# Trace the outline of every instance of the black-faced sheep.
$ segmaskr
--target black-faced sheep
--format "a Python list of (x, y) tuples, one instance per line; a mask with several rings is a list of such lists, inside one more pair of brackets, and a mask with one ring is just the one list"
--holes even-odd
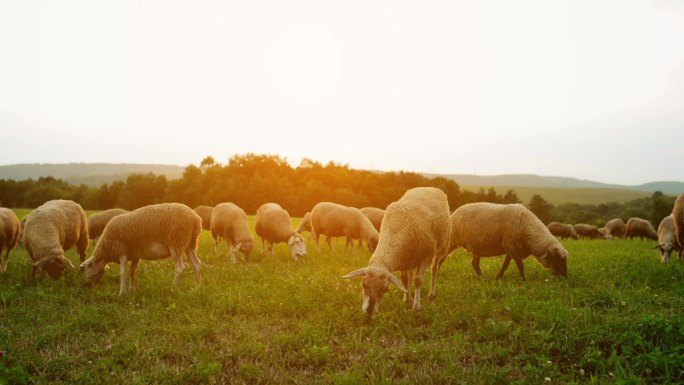
[(91, 215), (88, 219), (88, 223), (89, 235), (90, 239), (97, 239), (102, 233), (105, 227), (110, 220), (115, 217), (121, 214), (129, 212), (125, 209), (117, 208), (106, 210), (96, 214)]
[(331, 249), (333, 249), (331, 242), (331, 237), (344, 236), (347, 238), (347, 246), (351, 245), (354, 240), (359, 239), (366, 242), (371, 252), (374, 250), (378, 243), (378, 232), (370, 221), (359, 209), (345, 206), (330, 202), (320, 202), (314, 206), (311, 212), (311, 231), (316, 242), (317, 249), (319, 249), (319, 238), (322, 234), (326, 236), (326, 241)]
[(265, 203), (259, 207), (256, 213), (255, 224), (255, 231), (258, 236), (262, 238), (262, 251), (269, 250), (271, 257), (273, 254), (273, 245), (279, 243), (286, 242), (291, 251), (292, 255), (295, 260), (306, 255), (306, 247), (302, 235), (293, 230), (291, 219), (288, 212), (276, 203)]
[(194, 211), (201, 217), (202, 221), (202, 229), (210, 231), (211, 229), (211, 214), (212, 216), (213, 207), (211, 206), (199, 206), (194, 208)]
[(236, 253), (240, 253), (242, 261), (245, 261), (254, 248), (255, 243), (248, 226), (248, 219), (244, 210), (232, 203), (221, 203), (213, 208), (211, 219), (211, 231), (215, 244), (214, 250), (216, 255), (218, 255), (218, 246), (221, 240), (225, 240), (230, 253), (232, 262), (236, 264)]
[(673, 209), (673, 214), (675, 233), (676, 239), (678, 244), (680, 248), (684, 248), (684, 192), (678, 196), (675, 202)]
[[(437, 262), (448, 250), (450, 220), (447, 196), (440, 189), (429, 187), (420, 187), (408, 190), (400, 200), (392, 203), (387, 207), (381, 230), (378, 245), (371, 258), (367, 267), (356, 270), (344, 276), (344, 278), (364, 277), (362, 282), (364, 298), (362, 310), (369, 315), (376, 313), (383, 295), (388, 290), (390, 282), (405, 293), (404, 299), (409, 305), (412, 301), (414, 310), (420, 310), (420, 296), (424, 272), (432, 263), (432, 274), (430, 298), (434, 298), (437, 270)], [(414, 296), (413, 301), (409, 290), (412, 277), (414, 285)], [(401, 270), (402, 284), (392, 272)]]
[(57, 278), (66, 267), (75, 267), (64, 255), (65, 251), (76, 245), (82, 263), (85, 259), (89, 241), (87, 219), (85, 212), (78, 203), (68, 200), (51, 200), (38, 207), (26, 216), (22, 237), (22, 242), (27, 250), (29, 255), (33, 262), (32, 277), (39, 268), (53, 278)]
[(624, 221), (620, 218), (615, 218), (610, 220), (605, 224), (604, 229), (604, 238), (609, 239), (616, 237), (623, 238), (625, 230), (625, 225)]
[[(533, 254), (543, 267), (550, 268), (555, 275), (567, 277), (567, 263), (568, 253), (537, 216), (524, 206), (520, 204), (499, 204), (481, 202), (465, 204), (454, 211), (451, 216), (451, 232), (449, 253), (459, 247), (463, 247), (473, 256), (472, 265), (478, 275), (482, 275), (479, 258), (506, 255), (503, 265), (496, 279), (503, 277), (512, 259), (515, 263), (522, 279), (525, 280), (523, 260)], [(440, 265), (444, 262), (442, 258)]]
[(650, 221), (640, 218), (636, 217), (632, 217), (627, 221), (625, 229), (625, 238), (631, 239), (635, 237), (639, 237), (642, 241), (645, 238), (653, 240), (658, 240), (658, 236), (656, 231)]
[(562, 239), (565, 238), (578, 239), (578, 236), (574, 229), (572, 225), (564, 223), (552, 222), (547, 225), (547, 227), (552, 234)]
[(573, 225), (575, 231), (580, 239), (598, 239), (603, 238), (603, 234), (601, 232), (596, 226), (582, 223)]
[[(9, 259), (9, 254), (18, 244), (20, 232), (20, 223), (15, 213), (11, 210), (7, 208), (0, 208), (0, 274), (5, 273)], [(5, 254), (3, 257), (3, 250)]]
[(113, 262), (120, 264), (120, 295), (126, 291), (126, 263), (130, 260), (131, 289), (135, 289), (135, 272), (140, 259), (153, 260), (173, 258), (175, 266), (175, 274), (173, 284), (177, 284), (184, 268), (182, 253), (186, 254), (193, 266), (196, 284), (199, 285), (201, 264), (196, 254), (201, 226), (201, 219), (191, 208), (179, 203), (163, 203), (143, 207), (115, 217), (106, 226), (95, 247), (92, 257), (81, 264), (86, 281), (89, 286), (99, 281), (103, 275), (107, 264)]
[(682, 256), (682, 248), (678, 243), (676, 239), (674, 221), (673, 215), (669, 215), (660, 222), (658, 229), (658, 245), (654, 248), (659, 248), (661, 252), (661, 261), (665, 263), (669, 262), (669, 257), (673, 250), (678, 252), (680, 259)]

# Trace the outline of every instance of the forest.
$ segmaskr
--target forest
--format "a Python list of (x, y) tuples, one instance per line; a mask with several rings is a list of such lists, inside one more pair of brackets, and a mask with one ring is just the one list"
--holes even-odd
[(602, 226), (608, 219), (638, 217), (648, 219), (657, 227), (658, 223), (671, 212), (675, 198), (656, 191), (651, 197), (633, 200), (625, 203), (609, 202), (596, 205), (569, 203), (552, 205), (539, 194), (533, 196), (529, 202), (522, 202), (513, 189), (501, 193), (492, 188), (475, 191), (464, 190), (453, 180), (442, 177), (427, 177), (413, 172), (381, 172), (353, 169), (347, 165), (331, 162), (324, 164), (305, 158), (294, 168), (281, 156), (248, 153), (231, 156), (225, 164), (218, 163), (213, 157), (207, 157), (198, 165), (188, 165), (179, 179), (167, 179), (164, 175), (146, 174), (131, 174), (125, 180), (102, 184), (99, 188), (71, 184), (53, 177), (23, 180), (0, 179), (0, 206), (19, 208), (34, 208), (51, 199), (70, 199), (79, 203), (87, 210), (101, 210), (118, 207), (130, 210), (147, 205), (164, 202), (180, 202), (192, 207), (203, 205), (213, 206), (221, 202), (233, 202), (252, 215), (263, 202), (278, 202), (294, 216), (301, 216), (321, 201), (330, 201), (354, 207), (374, 206), (383, 208), (400, 197), (408, 189), (420, 186), (438, 187), (447, 194), (451, 211), (469, 202), (524, 203), (544, 222), (585, 223)]

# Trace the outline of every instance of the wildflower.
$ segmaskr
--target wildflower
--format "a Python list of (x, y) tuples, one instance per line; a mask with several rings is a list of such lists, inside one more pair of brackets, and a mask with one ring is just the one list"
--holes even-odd
[(551, 362), (550, 360), (546, 362), (547, 367), (548, 366), (552, 366), (553, 362), (552, 364), (552, 360)]
[(583, 376), (585, 375), (585, 373), (584, 369), (580, 369), (580, 375)]
[(549, 377), (545, 377), (544, 382), (547, 383), (551, 383), (551, 378)]
[(621, 304), (622, 306), (626, 306), (626, 302), (624, 301), (622, 301)]
[(614, 374), (611, 372), (608, 373), (610, 377), (614, 377)]

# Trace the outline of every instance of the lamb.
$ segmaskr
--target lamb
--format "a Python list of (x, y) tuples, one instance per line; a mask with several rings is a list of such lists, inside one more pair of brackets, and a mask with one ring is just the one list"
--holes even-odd
[(378, 243), (378, 232), (370, 221), (359, 209), (345, 206), (330, 202), (320, 202), (313, 207), (310, 219), (312, 229), (312, 233), (316, 242), (316, 248), (319, 249), (319, 239), (320, 235), (326, 235), (326, 241), (332, 250), (331, 238), (338, 236), (345, 236), (347, 239), (346, 247), (353, 243), (353, 240), (358, 239), (365, 241), (368, 246), (370, 251), (373, 252)]
[(366, 215), (373, 225), (378, 232), (380, 231), (380, 227), (385, 213), (385, 210), (379, 208), (373, 207), (365, 207), (360, 209), (363, 214)]
[[(473, 257), (471, 264), (478, 275), (483, 274), (480, 268), (480, 258), (493, 256), (506, 255), (504, 262), (496, 278), (502, 278), (512, 259), (515, 263), (523, 281), (525, 280), (523, 260), (530, 255), (534, 255), (544, 268), (549, 268), (557, 276), (567, 277), (567, 265), (568, 253), (542, 222), (531, 211), (521, 204), (498, 204), (482, 202), (466, 204), (455, 210), (451, 216), (451, 231), (449, 253), (459, 247), (466, 249)], [(446, 256), (438, 263), (440, 267)]]
[(267, 248), (273, 256), (273, 247), (275, 243), (287, 242), (293, 257), (295, 260), (306, 255), (306, 247), (302, 235), (293, 230), (291, 219), (288, 212), (276, 203), (265, 203), (259, 207), (256, 213), (255, 224), (255, 228), (256, 234), (262, 238), (262, 252)]
[[(420, 294), (425, 270), (432, 264), (430, 298), (434, 299), (437, 274), (437, 261), (445, 255), (448, 250), (450, 227), (448, 200), (445, 193), (435, 187), (419, 187), (408, 190), (398, 201), (392, 203), (387, 207), (377, 247), (372, 256), (367, 267), (355, 270), (344, 276), (344, 278), (363, 277), (363, 289), (364, 297), (362, 311), (369, 315), (377, 313), (380, 301), (391, 283), (404, 293), (404, 299), (408, 305), (413, 301), (413, 310), (419, 310), (421, 306)], [(411, 278), (413, 278), (414, 290), (414, 297), (412, 301), (409, 290)], [(401, 283), (392, 272), (396, 270), (401, 271)]]
[(120, 264), (120, 296), (126, 291), (126, 263), (130, 260), (131, 290), (135, 290), (135, 272), (140, 259), (151, 260), (165, 259), (171, 257), (174, 261), (175, 267), (174, 286), (178, 282), (184, 267), (181, 256), (184, 252), (193, 265), (196, 284), (200, 285), (200, 275), (201, 263), (196, 254), (201, 226), (201, 219), (192, 209), (181, 203), (163, 203), (143, 207), (115, 217), (106, 226), (95, 247), (92, 257), (81, 264), (87, 285), (91, 286), (101, 279), (108, 263), (115, 262)]
[(675, 202), (673, 209), (674, 228), (677, 242), (680, 248), (684, 248), (684, 192), (678, 196)]
[(676, 239), (675, 231), (674, 218), (672, 214), (663, 219), (660, 223), (658, 229), (658, 240), (659, 244), (653, 248), (659, 248), (661, 252), (661, 261), (665, 263), (669, 262), (669, 256), (673, 250), (677, 251), (680, 259), (682, 256), (682, 247), (678, 243)]
[(64, 255), (65, 251), (76, 245), (82, 263), (85, 259), (89, 241), (87, 220), (85, 212), (79, 204), (70, 200), (51, 200), (38, 207), (26, 216), (22, 237), (22, 241), (33, 263), (32, 270), (33, 277), (39, 268), (53, 279), (57, 279), (65, 268), (75, 266)]
[(603, 237), (603, 235), (600, 231), (596, 226), (582, 223), (573, 225), (573, 227), (579, 238), (584, 239), (584, 238), (589, 239), (599, 239)]
[(555, 222), (552, 222), (547, 225), (548, 230), (555, 236), (560, 237), (561, 239), (565, 238), (578, 239), (578, 236), (574, 229), (572, 225), (568, 224)]
[(232, 203), (221, 203), (213, 208), (211, 219), (211, 231), (215, 244), (214, 250), (216, 255), (218, 255), (218, 246), (221, 240), (225, 240), (230, 252), (232, 262), (236, 263), (235, 253), (240, 252), (243, 263), (252, 251), (255, 243), (253, 238), (249, 230), (247, 216), (244, 210)]
[(604, 229), (604, 239), (611, 239), (616, 236), (622, 238), (624, 235), (625, 229), (625, 225), (624, 221), (620, 218), (615, 218), (610, 220), (605, 224)]
[(202, 221), (202, 229), (210, 231), (211, 227), (211, 217), (213, 209), (213, 207), (211, 206), (199, 206), (194, 208), (194, 211), (201, 217)]
[(112, 209), (106, 210), (96, 214), (91, 215), (88, 219), (88, 223), (89, 235), (90, 239), (97, 239), (102, 233), (105, 227), (110, 220), (115, 217), (121, 214), (128, 212), (127, 210), (119, 208)]
[(647, 220), (640, 218), (636, 217), (632, 217), (627, 221), (625, 229), (625, 238), (631, 238), (638, 237), (642, 240), (646, 238), (653, 240), (658, 240), (658, 235), (652, 224)]
[[(0, 274), (3, 274), (6, 270), (9, 259), (9, 254), (17, 245), (20, 233), (20, 223), (15, 213), (11, 210), (7, 208), (0, 208)], [(6, 251), (4, 257), (2, 255), (2, 251)]]

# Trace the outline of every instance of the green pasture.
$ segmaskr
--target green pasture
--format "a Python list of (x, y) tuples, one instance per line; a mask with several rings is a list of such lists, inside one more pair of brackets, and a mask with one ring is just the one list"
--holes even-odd
[[(344, 239), (336, 239), (334, 253), (323, 243), (318, 253), (309, 239), (309, 253), (304, 260), (294, 261), (285, 245), (278, 245), (272, 258), (260, 254), (260, 241), (247, 263), (231, 264), (224, 247), (215, 256), (209, 232), (202, 232), (199, 255), (203, 263), (203, 283), (195, 288), (189, 261), (179, 287), (172, 287), (173, 267), (170, 260), (139, 263), (136, 292), (119, 296), (119, 265), (112, 265), (99, 285), (87, 289), (78, 270), (66, 271), (60, 279), (31, 279), (29, 258), (21, 246), (12, 253), (7, 273), (0, 277), (0, 384), (212, 384), (216, 383), (255, 384), (545, 384), (615, 383), (626, 384), (669, 384), (684, 383), (684, 264), (677, 260), (667, 265), (661, 264), (653, 242), (636, 240), (562, 241), (570, 253), (568, 279), (556, 279), (530, 257), (525, 262), (527, 281), (522, 283), (514, 265), (500, 281), (493, 280), (504, 258), (482, 259), (483, 278), (475, 276), (468, 255), (460, 250), (447, 259), (437, 280), (437, 298), (432, 304), (426, 300), (430, 277), (426, 273), (422, 311), (414, 312), (403, 304), (400, 291), (390, 290), (382, 301), (379, 313), (370, 320), (361, 311), (362, 298), (359, 280), (344, 280), (340, 276), (367, 264), (370, 254), (366, 249), (344, 252)], [(73, 249), (66, 254), (76, 265), (79, 257)]]

